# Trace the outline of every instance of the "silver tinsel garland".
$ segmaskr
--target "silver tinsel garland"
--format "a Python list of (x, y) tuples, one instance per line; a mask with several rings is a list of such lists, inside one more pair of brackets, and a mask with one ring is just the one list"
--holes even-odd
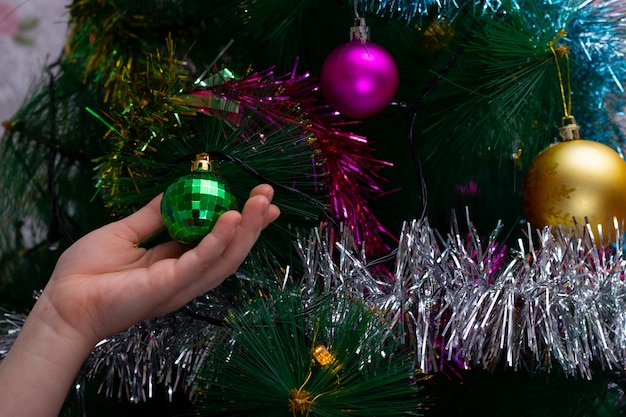
[(195, 376), (213, 340), (215, 328), (203, 321), (195, 319), (183, 313), (177, 312), (140, 323), (99, 343), (85, 364), (83, 377), (101, 380), (98, 391), (108, 397), (124, 398), (135, 403), (143, 402), (154, 397), (158, 386), (171, 401), (173, 393), (179, 390), (193, 398)]
[(328, 237), (317, 231), (307, 240), (300, 240), (299, 245), (307, 270), (301, 284), (304, 292), (311, 292), (320, 279), (326, 288), (332, 288), (352, 297), (363, 297), (370, 306), (384, 312), (402, 339), (408, 336), (415, 354), (415, 366), (427, 374), (441, 369), (445, 361), (452, 361), (466, 369), (477, 367), (492, 370), (499, 364), (515, 369), (548, 369), (558, 363), (566, 374), (591, 378), (593, 364), (603, 369), (622, 370), (626, 364), (626, 307), (624, 283), (624, 261), (621, 236), (608, 250), (596, 246), (588, 228), (582, 227), (579, 234), (557, 228), (538, 231), (534, 242), (530, 237), (519, 241), (519, 249), (506, 248), (497, 241), (500, 225), (484, 244), (468, 219), (469, 231), (463, 237), (456, 222), (445, 240), (438, 237), (424, 220), (406, 223), (400, 238), (391, 275), (372, 273), (367, 259), (348, 235), (332, 248)]
[(11, 312), (0, 308), (0, 359), (4, 358), (4, 357), (12, 345), (15, 339), (19, 333), (26, 319), (26, 315), (24, 314)]
[[(95, 348), (83, 366), (74, 388), (77, 398), (84, 398), (85, 380), (99, 380), (98, 392), (108, 397), (124, 399), (134, 403), (139, 403), (155, 397), (156, 391), (171, 398), (175, 391), (183, 392), (191, 398), (196, 394), (194, 382), (197, 372), (212, 344), (222, 342), (215, 340), (215, 326), (197, 319), (182, 311), (178, 311), (171, 314), (144, 321), (101, 341)], [(25, 314), (0, 310), (0, 360), (4, 358), (20, 331), (27, 317)]]

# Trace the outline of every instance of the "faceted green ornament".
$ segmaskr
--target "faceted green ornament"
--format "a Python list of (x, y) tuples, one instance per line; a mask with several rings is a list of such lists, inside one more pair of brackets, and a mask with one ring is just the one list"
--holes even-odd
[[(220, 215), (229, 210), (237, 208), (236, 198), (229, 190), (223, 180), (211, 172), (208, 163), (208, 154), (199, 154), (192, 166), (192, 173), (177, 180), (167, 188), (162, 199), (161, 208), (161, 213), (164, 223), (172, 238), (184, 244), (195, 245), (211, 231)], [(198, 158), (205, 155), (207, 163), (198, 163)]]

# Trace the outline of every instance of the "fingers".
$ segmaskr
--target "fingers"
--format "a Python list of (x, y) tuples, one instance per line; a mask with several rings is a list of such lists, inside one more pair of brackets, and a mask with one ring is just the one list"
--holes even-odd
[(271, 202), (273, 198), (274, 194), (274, 190), (270, 185), (266, 184), (260, 184), (253, 188), (250, 193), (249, 197), (253, 197), (257, 195), (262, 195), (264, 196)]
[(240, 214), (235, 211), (227, 212), (221, 216), (211, 232), (193, 249), (188, 251), (180, 257), (176, 265), (176, 280), (181, 286), (181, 305), (194, 297), (219, 285), (223, 280), (236, 271), (254, 245), (263, 229), (279, 216), (279, 208), (270, 203), (273, 196), (273, 190), (269, 185), (255, 187), (252, 191), (249, 198)]
[(226, 245), (223, 252), (220, 257), (219, 261), (225, 270), (221, 272), (227, 276), (235, 272), (246, 257), (256, 242), (262, 230), (277, 218), (280, 212), (277, 206), (271, 204), (274, 193), (273, 188), (265, 183), (256, 187), (251, 191), (250, 196), (241, 213), (241, 219), (230, 242)]
[(220, 282), (211, 283), (207, 282), (208, 287), (205, 291), (217, 285), (224, 279), (235, 271), (247, 255), (263, 227), (264, 221), (264, 214), (269, 206), (269, 202), (266, 197), (259, 195), (251, 198), (247, 201), (241, 214), (233, 211), (225, 213), (221, 216), (211, 232), (193, 249), (182, 255), (177, 266), (180, 273), (184, 275), (193, 275), (196, 281), (203, 276), (210, 275), (210, 278), (215, 277)]
[[(250, 194), (250, 198), (257, 196), (265, 196), (270, 203), (273, 199), (274, 195), (274, 189), (270, 185), (266, 184), (262, 184), (257, 186), (252, 190)], [(269, 207), (268, 211), (264, 219), (263, 229), (278, 218), (280, 214), (280, 210), (275, 204), (270, 204)]]
[[(154, 198), (145, 206), (140, 209), (136, 212), (110, 225), (115, 228), (114, 234), (119, 237), (135, 244), (155, 234), (164, 227), (160, 209), (162, 193)], [(250, 198), (258, 196), (263, 196), (269, 201), (273, 200), (274, 190), (269, 184), (262, 184), (255, 187), (250, 194)], [(264, 227), (278, 217), (279, 213), (278, 209), (275, 205), (272, 209), (272, 214)]]
[[(136, 212), (112, 224), (115, 228), (115, 235), (135, 244), (153, 235), (164, 227), (160, 209), (162, 193), (154, 198), (145, 206), (140, 209)], [(262, 184), (255, 187), (250, 194), (250, 198), (257, 196), (265, 196), (269, 202), (273, 199), (274, 191), (270, 185), (266, 184)], [(265, 226), (277, 218), (279, 213), (278, 208), (273, 206), (271, 219)]]
[[(150, 250), (150, 263), (160, 259), (173, 258), (177, 258), (189, 249), (189, 247), (173, 241), (169, 241)], [(266, 184), (262, 184), (254, 188), (250, 194), (250, 198), (255, 198), (258, 196), (263, 196), (269, 201), (273, 200), (274, 191), (272, 187)], [(275, 220), (279, 216), (280, 212), (277, 206), (270, 204), (270, 210), (264, 221), (262, 228), (264, 229), (267, 225)], [(222, 222), (228, 228), (231, 221), (235, 221), (235, 218), (229, 219), (230, 216), (235, 216), (235, 214), (228, 214), (226, 218)], [(217, 226), (217, 230), (214, 225), (213, 234), (220, 233), (221, 226)], [(219, 237), (221, 241), (228, 239), (225, 237)]]
[(220, 261), (225, 269), (223, 272), (227, 275), (234, 273), (246, 257), (257, 240), (262, 230), (267, 226), (268, 222), (267, 218), (269, 213), (270, 201), (263, 195), (257, 195), (249, 198), (241, 214), (241, 220), (237, 227), (232, 240), (226, 247), (221, 256)]

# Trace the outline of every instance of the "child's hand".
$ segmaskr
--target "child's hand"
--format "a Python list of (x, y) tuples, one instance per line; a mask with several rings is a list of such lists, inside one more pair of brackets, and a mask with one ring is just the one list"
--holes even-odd
[(262, 229), (279, 216), (279, 209), (270, 203), (274, 192), (269, 185), (260, 185), (253, 190), (241, 213), (230, 211), (221, 216), (211, 232), (193, 250), (173, 241), (148, 249), (138, 247), (137, 243), (149, 237), (163, 227), (159, 208), (161, 197), (157, 197), (146, 206), (128, 217), (92, 232), (74, 244), (61, 256), (50, 280), (37, 303), (47, 311), (39, 310), (49, 325), (56, 329), (69, 327), (92, 344), (141, 320), (173, 311), (197, 296), (217, 286), (237, 269), (256, 241)]

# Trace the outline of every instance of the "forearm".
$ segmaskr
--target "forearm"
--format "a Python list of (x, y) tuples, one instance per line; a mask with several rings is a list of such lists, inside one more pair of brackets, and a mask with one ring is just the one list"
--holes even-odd
[(30, 314), (10, 351), (0, 365), (0, 416), (43, 417), (57, 416), (80, 367), (91, 351), (91, 343), (85, 341), (69, 329), (54, 322), (45, 304), (38, 303)]

